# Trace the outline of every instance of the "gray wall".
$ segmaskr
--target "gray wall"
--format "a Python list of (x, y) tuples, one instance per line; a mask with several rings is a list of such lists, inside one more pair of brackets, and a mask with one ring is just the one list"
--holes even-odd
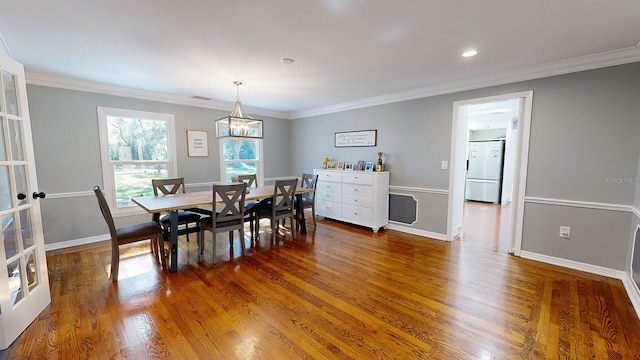
[[(106, 234), (108, 231), (100, 213), (94, 195), (86, 193), (96, 185), (103, 186), (100, 155), (97, 114), (97, 106), (173, 114), (175, 118), (178, 175), (185, 177), (186, 184), (209, 183), (220, 180), (219, 149), (212, 120), (226, 115), (231, 111), (216, 110), (69, 90), (41, 86), (27, 85), (39, 187), (40, 191), (44, 191), (50, 196), (41, 202), (46, 244), (79, 239)], [(290, 175), (289, 142), (289, 120), (264, 118), (264, 142), (265, 178)], [(209, 157), (187, 157), (186, 129), (209, 130)], [(118, 226), (144, 219), (133, 217), (124, 219), (116, 219)]]
[[(317, 167), (324, 156), (344, 161), (373, 160), (377, 151), (385, 151), (385, 161), (391, 173), (391, 186), (416, 187), (415, 196), (436, 198), (439, 194), (429, 193), (429, 189), (448, 189), (449, 170), (440, 170), (441, 161), (450, 159), (453, 102), (530, 90), (534, 91), (526, 197), (623, 205), (632, 205), (637, 187), (631, 183), (609, 184), (604, 179), (635, 176), (638, 172), (640, 122), (638, 118), (640, 111), (640, 63), (630, 64), (444, 95), (301, 119), (292, 122), (292, 147), (306, 149), (292, 156), (292, 171), (297, 174)], [(552, 223), (545, 211), (553, 211), (553, 205), (527, 204), (525, 208), (523, 250), (621, 270), (625, 268), (629, 238), (630, 213), (617, 211), (607, 214), (596, 208), (586, 210), (564, 205)], [(378, 129), (378, 146), (374, 148), (333, 148), (333, 136), (336, 131)], [(445, 233), (446, 224), (430, 222), (425, 217), (439, 214), (446, 219), (447, 201), (420, 201), (420, 220), (414, 227), (423, 232)], [(569, 242), (560, 243), (557, 224), (572, 225), (573, 236)], [(603, 229), (609, 229), (606, 233), (589, 231), (594, 221)]]

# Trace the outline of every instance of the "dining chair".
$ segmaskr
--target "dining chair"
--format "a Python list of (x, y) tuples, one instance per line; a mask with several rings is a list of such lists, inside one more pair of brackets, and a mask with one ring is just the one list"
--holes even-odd
[[(177, 211), (178, 226), (184, 226), (184, 228), (178, 230), (178, 235), (186, 235), (186, 240), (189, 241), (189, 234), (192, 233), (200, 234), (200, 222), (201, 216), (197, 213), (190, 211), (191, 209)], [(179, 192), (185, 193), (184, 177), (179, 178), (161, 179), (152, 179), (152, 184), (154, 196), (175, 194)], [(165, 239), (168, 239), (170, 235), (170, 217), (168, 213), (163, 214), (153, 214), (153, 220), (161, 224), (165, 233)], [(194, 224), (194, 227), (189, 227), (190, 224)]]
[(276, 245), (276, 236), (279, 220), (283, 220), (290, 219), (290, 227), (293, 239), (296, 239), (296, 218), (294, 213), (295, 205), (295, 194), (298, 178), (283, 180), (276, 180), (274, 187), (274, 194), (270, 201), (262, 202), (254, 207), (256, 232), (259, 234), (259, 227), (260, 219), (265, 218), (270, 219), (272, 234), (272, 244)]
[(159, 243), (163, 243), (163, 230), (159, 223), (155, 221), (151, 221), (122, 227), (116, 229), (109, 206), (100, 187), (96, 185), (93, 190), (97, 198), (100, 209), (109, 229), (111, 240), (112, 250), (112, 254), (110, 276), (113, 282), (117, 282), (119, 269), (119, 246), (122, 245), (144, 240), (150, 240), (151, 249), (155, 256), (160, 254), (162, 262), (163, 268), (166, 268), (166, 260), (164, 254), (164, 245), (159, 251), (158, 247)]
[[(302, 198), (302, 209), (298, 209), (301, 211), (304, 211), (304, 209), (311, 208), (312, 214), (313, 223), (314, 227), (316, 226), (315, 203), (315, 192), (317, 184), (318, 174), (311, 174), (303, 173), (301, 181), (301, 188), (307, 188), (312, 189), (315, 191), (300, 195)], [(302, 219), (302, 216), (298, 216), (298, 219)]]
[[(255, 215), (253, 210), (255, 206), (257, 206), (259, 202), (257, 200), (253, 202), (247, 203), (245, 205), (245, 222), (249, 222), (250, 226), (251, 242), (250, 246), (253, 247), (254, 245), (254, 229)], [(258, 187), (257, 174), (246, 174), (244, 175), (233, 176), (232, 179), (233, 182), (242, 182), (246, 184), (247, 188)]]
[(240, 243), (243, 257), (246, 253), (244, 237), (245, 188), (246, 184), (217, 185), (213, 185), (213, 202), (221, 203), (222, 210), (218, 211), (216, 210), (212, 216), (201, 220), (200, 246), (200, 254), (203, 254), (204, 244), (204, 230), (212, 232), (213, 238), (213, 263), (216, 264), (216, 236), (218, 233), (229, 232), (229, 238), (230, 252), (233, 248), (233, 231), (238, 229), (240, 236)]

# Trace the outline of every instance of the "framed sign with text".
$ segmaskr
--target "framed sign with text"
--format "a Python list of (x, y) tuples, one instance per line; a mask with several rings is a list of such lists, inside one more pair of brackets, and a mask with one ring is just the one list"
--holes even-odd
[(207, 131), (187, 130), (187, 134), (188, 154), (189, 157), (209, 157), (208, 148), (208, 135)]
[(363, 131), (340, 132), (336, 132), (335, 134), (334, 147), (372, 147), (377, 145), (377, 130), (361, 130)]

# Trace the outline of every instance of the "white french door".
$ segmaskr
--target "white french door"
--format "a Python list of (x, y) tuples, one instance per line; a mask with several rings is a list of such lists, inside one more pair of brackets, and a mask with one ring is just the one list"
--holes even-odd
[(0, 224), (1, 228), (0, 237), (0, 349), (6, 349), (19, 336), (50, 302), (50, 294), (39, 200), (46, 195), (38, 191), (24, 70), (20, 63), (0, 54)]

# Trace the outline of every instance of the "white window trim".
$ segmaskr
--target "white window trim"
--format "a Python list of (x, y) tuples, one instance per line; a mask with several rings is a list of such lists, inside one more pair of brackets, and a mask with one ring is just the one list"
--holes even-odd
[(125, 208), (117, 208), (115, 201), (115, 187), (113, 170), (109, 156), (109, 152), (107, 124), (107, 116), (135, 117), (162, 120), (167, 121), (168, 129), (168, 154), (169, 156), (168, 177), (175, 177), (177, 173), (177, 161), (175, 123), (175, 119), (173, 114), (167, 114), (116, 108), (101, 107), (97, 107), (99, 129), (102, 172), (105, 197), (112, 213), (113, 217), (121, 217), (134, 215), (147, 214), (144, 210), (138, 206), (133, 206)]
[[(257, 175), (258, 181), (257, 186), (264, 186), (264, 172), (263, 139), (254, 139), (258, 141), (258, 151), (259, 153), (257, 163), (258, 161), (258, 171)], [(223, 140), (226, 139), (222, 139), (218, 140), (219, 146), (220, 178), (220, 182), (226, 182), (226, 163), (224, 157), (224, 151)], [(237, 160), (237, 162), (245, 162), (248, 160)], [(249, 161), (254, 161), (253, 159)]]

